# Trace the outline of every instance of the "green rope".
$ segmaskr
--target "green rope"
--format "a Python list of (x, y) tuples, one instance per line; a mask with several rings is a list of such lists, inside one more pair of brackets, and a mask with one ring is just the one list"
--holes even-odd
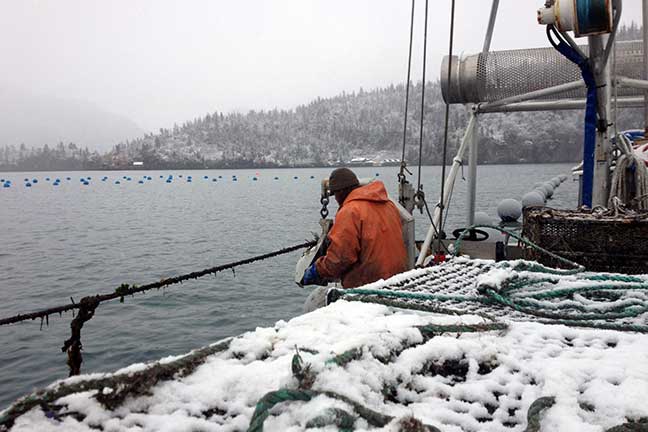
[[(562, 272), (580, 272), (584, 270), (583, 266), (558, 255), (536, 244), (516, 233), (494, 225), (482, 224), (477, 224), (469, 227), (462, 231), (458, 238), (455, 240), (454, 247), (454, 254), (457, 254), (464, 237), (468, 235), (470, 231), (476, 228), (487, 228), (499, 231), (516, 239), (526, 245), (546, 254), (559, 261), (574, 268), (574, 270), (562, 270)], [(551, 269), (550, 268), (538, 265), (555, 273), (556, 269)]]
[(549, 408), (555, 404), (555, 398), (550, 396), (537, 399), (531, 404), (527, 413), (527, 426), (523, 432), (539, 432), (541, 427), (540, 422), (541, 421), (540, 416), (543, 411)]

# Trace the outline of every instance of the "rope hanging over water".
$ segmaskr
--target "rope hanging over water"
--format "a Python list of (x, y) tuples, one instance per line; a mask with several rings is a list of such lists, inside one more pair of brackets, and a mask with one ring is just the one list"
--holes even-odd
[[(119, 298), (123, 301), (124, 296), (161, 288), (193, 279), (197, 279), (204, 276), (235, 268), (244, 265), (296, 251), (297, 250), (314, 246), (317, 241), (309, 241), (303, 243), (268, 253), (237, 261), (174, 277), (163, 279), (157, 282), (147, 284), (142, 286), (123, 284), (118, 287), (114, 292), (87, 297), (96, 302), (95, 308), (101, 303)], [(82, 308), (83, 298), (78, 304), (71, 299), (72, 303), (66, 305), (58, 306), (34, 312), (21, 314), (6, 318), (0, 319), (0, 325), (14, 324), (22, 321), (47, 318), (50, 315), (69, 311)]]

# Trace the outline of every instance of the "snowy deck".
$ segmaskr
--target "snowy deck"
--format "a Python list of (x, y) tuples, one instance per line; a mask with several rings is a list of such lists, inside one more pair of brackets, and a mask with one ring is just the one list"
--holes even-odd
[[(0, 414), (0, 423), (12, 417), (13, 431), (90, 431), (230, 431), (373, 430), (388, 431), (415, 430), (411, 417), (439, 431), (602, 431), (627, 423), (642, 424), (648, 417), (648, 333), (572, 327), (522, 320), (523, 313), (489, 305), (470, 305), (463, 313), (451, 315), (348, 300), (344, 297), (326, 308), (224, 341), (180, 357), (171, 357), (149, 365), (137, 364), (111, 374), (92, 374), (59, 381)], [(516, 282), (524, 272), (504, 271), (487, 261), (471, 267), (466, 261), (457, 261), (465, 273), (448, 272), (448, 278), (464, 278), (464, 286), (455, 287), (454, 293), (467, 295), (481, 285), (503, 290), (513, 274)], [(513, 293), (546, 309), (547, 301), (562, 308), (566, 302), (585, 303), (593, 311), (602, 309), (592, 298), (578, 298), (583, 281), (569, 275), (549, 275), (530, 291), (537, 293), (547, 285), (577, 289), (567, 300), (543, 299)], [(425, 280), (438, 285), (440, 268), (413, 271), (367, 287), (377, 291), (396, 286), (402, 291), (422, 292)], [(635, 300), (645, 301), (645, 293), (639, 289), (607, 300), (611, 305), (630, 304)], [(646, 324), (645, 312), (623, 322), (636, 325)], [(256, 406), (265, 395), (283, 389), (294, 391), (268, 395)], [(619, 282), (638, 288), (637, 280)], [(496, 326), (490, 315), (497, 316)]]

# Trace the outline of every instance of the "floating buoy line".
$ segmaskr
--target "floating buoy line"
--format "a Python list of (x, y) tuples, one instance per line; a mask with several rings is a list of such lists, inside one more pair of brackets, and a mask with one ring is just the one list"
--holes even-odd
[[(146, 174), (135, 180), (132, 176), (125, 175), (112, 179), (107, 176), (102, 176), (99, 180), (104, 183), (111, 183), (115, 185), (120, 185), (123, 181), (130, 182), (135, 182), (141, 185), (154, 181), (153, 177)], [(171, 173), (166, 176), (160, 174), (158, 178), (168, 184), (175, 183), (173, 182), (183, 178), (185, 183), (193, 183), (194, 179), (191, 175), (184, 176), (182, 173), (175, 176)], [(221, 175), (213, 176), (203, 175), (201, 180), (213, 183), (224, 182), (227, 180)], [(60, 178), (45, 177), (43, 181), (50, 184), (54, 187), (60, 186), (63, 180)], [(29, 188), (33, 187), (39, 183), (39, 178), (24, 178), (23, 186)], [(16, 185), (11, 179), (5, 178), (0, 178), (0, 185), (3, 188), (10, 188)], [(79, 184), (83, 186), (92, 186), (92, 176), (79, 177)], [(257, 173), (255, 175), (245, 178), (253, 182), (262, 181), (262, 176)], [(269, 176), (265, 179), (276, 181), (282, 179), (278, 176)], [(231, 176), (231, 182), (239, 182), (239, 177), (235, 174)], [(307, 177), (305, 175), (302, 179), (309, 180), (315, 180), (316, 178), (313, 174)], [(293, 175), (291, 180), (300, 180), (299, 176)], [(72, 181), (72, 177), (65, 177), (66, 182)], [(374, 177), (379, 177), (380, 173), (376, 172)]]

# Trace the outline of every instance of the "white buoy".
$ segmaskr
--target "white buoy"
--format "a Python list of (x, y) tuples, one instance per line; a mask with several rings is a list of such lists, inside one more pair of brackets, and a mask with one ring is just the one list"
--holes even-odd
[(522, 197), (522, 206), (523, 208), (540, 206), (544, 206), (545, 202), (545, 198), (543, 194), (542, 194), (537, 189), (533, 191), (529, 192)]
[(546, 192), (545, 196), (548, 198), (551, 198), (554, 192), (554, 188), (552, 184), (549, 182), (547, 182), (542, 185)]
[(503, 222), (513, 222), (518, 220), (522, 214), (522, 204), (518, 201), (514, 199), (509, 198), (503, 200), (499, 203), (497, 207), (497, 211), (498, 215)]
[(555, 177), (550, 180), (550, 181), (554, 188), (556, 188), (561, 184), (561, 180), (557, 177)]

